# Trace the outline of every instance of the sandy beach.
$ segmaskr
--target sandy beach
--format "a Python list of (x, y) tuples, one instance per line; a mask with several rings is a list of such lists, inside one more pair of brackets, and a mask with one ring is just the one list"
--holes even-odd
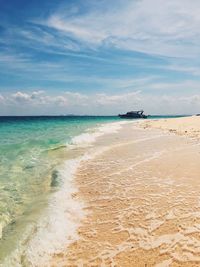
[(200, 117), (183, 118), (136, 122), (124, 124), (118, 132), (99, 137), (92, 147), (102, 148), (102, 152), (80, 164), (75, 176), (75, 183), (78, 190), (73, 196), (73, 198), (84, 203), (84, 209), (85, 215), (78, 229), (78, 239), (74, 241), (61, 253), (54, 255), (50, 266), (85, 266), (112, 266), (129, 267), (127, 266), (147, 267), (154, 266), (158, 267), (179, 266), (200, 266), (200, 165), (200, 144), (198, 140), (200, 136)]
[(180, 135), (182, 135), (195, 138), (200, 138), (200, 116), (189, 116), (191, 117), (177, 118), (172, 119), (152, 120), (148, 120), (144, 122), (141, 123), (141, 125), (145, 128), (155, 128), (167, 131)]

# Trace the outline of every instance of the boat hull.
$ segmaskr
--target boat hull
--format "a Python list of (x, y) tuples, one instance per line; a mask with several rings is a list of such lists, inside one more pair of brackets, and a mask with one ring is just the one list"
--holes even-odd
[(132, 116), (122, 115), (124, 114), (120, 115), (122, 114), (117, 115), (121, 118), (128, 119), (145, 119), (148, 117), (145, 115), (141, 115), (143, 116), (138, 115), (140, 116), (134, 116), (136, 115)]

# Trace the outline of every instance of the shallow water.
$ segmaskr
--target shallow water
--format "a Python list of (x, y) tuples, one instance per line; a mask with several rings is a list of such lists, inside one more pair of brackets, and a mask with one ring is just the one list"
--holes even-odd
[[(66, 238), (70, 239), (75, 235), (75, 231), (78, 220), (82, 213), (81, 204), (72, 199), (71, 195), (76, 191), (71, 180), (73, 173), (82, 159), (95, 140), (105, 134), (112, 133), (118, 130), (120, 124), (124, 122), (117, 117), (96, 117), (84, 116), (80, 117), (74, 116), (69, 117), (65, 116), (56, 117), (0, 117), (0, 262), (5, 266), (36, 266), (37, 258), (39, 253), (44, 253), (39, 256), (46, 261), (46, 254), (53, 253), (64, 243), (66, 244)], [(67, 235), (71, 231), (71, 238)]]
[[(22, 243), (26, 245), (36, 228), (32, 225), (36, 225), (38, 218), (42, 213), (48, 202), (51, 195), (62, 187), (63, 182), (59, 172), (62, 164), (68, 159), (72, 159), (82, 155), (76, 150), (72, 151), (69, 149), (77, 143), (82, 144), (89, 142), (91, 131), (95, 131), (96, 127), (103, 123), (118, 121), (118, 117), (61, 117), (0, 117), (0, 262), (2, 262), (16, 250), (23, 250), (27, 246), (20, 247)], [(76, 139), (75, 136), (81, 136)], [(94, 134), (91, 138), (95, 138)]]

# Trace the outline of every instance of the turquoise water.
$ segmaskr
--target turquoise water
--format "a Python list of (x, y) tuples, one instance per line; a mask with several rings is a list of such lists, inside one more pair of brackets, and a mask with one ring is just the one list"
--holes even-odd
[(85, 132), (88, 128), (92, 128), (102, 123), (117, 121), (118, 117), (66, 117), (0, 117), (0, 239), (0, 257), (1, 261), (11, 253), (18, 245), (19, 239), (29, 222), (30, 213), (35, 211), (39, 207), (45, 206), (50, 193), (59, 186), (59, 181), (56, 180), (57, 174), (56, 168), (64, 159), (68, 157), (68, 153), (66, 145), (71, 143), (72, 138)]
[[(21, 246), (23, 243), (23, 249), (26, 250), (26, 244), (35, 231), (33, 227), (29, 229), (29, 225), (36, 225), (39, 216), (47, 205), (52, 193), (62, 187), (62, 183), (60, 182), (58, 172), (60, 164), (66, 160), (75, 157), (76, 150), (72, 153), (68, 147), (72, 142), (73, 138), (82, 134), (102, 124), (106, 123), (123, 121), (117, 117), (102, 117), (86, 116), (82, 117), (74, 116), (62, 116), (58, 117), (0, 117), (0, 263), (4, 262), (15, 250), (19, 249), (22, 257), (23, 252)], [(10, 264), (5, 266), (31, 266), (28, 264)], [(155, 119), (167, 117), (156, 116)]]

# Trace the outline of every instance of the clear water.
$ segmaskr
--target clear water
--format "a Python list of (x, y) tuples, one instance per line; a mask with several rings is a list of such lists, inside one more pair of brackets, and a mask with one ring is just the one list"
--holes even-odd
[[(47, 205), (47, 201), (53, 191), (57, 190), (60, 185), (57, 179), (57, 168), (61, 162), (68, 158), (69, 154), (67, 147), (71, 142), (74, 137), (83, 133), (89, 129), (94, 128), (103, 123), (115, 122), (122, 120), (117, 117), (113, 117), (75, 116), (70, 117), (62, 116), (58, 117), (0, 117), (0, 263), (19, 246), (19, 241), (26, 231), (29, 224), (37, 220), (39, 212)], [(29, 232), (25, 238), (29, 238)]]
[[(27, 219), (27, 225), (30, 213), (39, 206), (45, 205), (46, 198), (57, 185), (57, 181), (51, 179), (56, 177), (56, 167), (67, 155), (67, 150), (66, 145), (70, 143), (73, 137), (81, 134), (89, 128), (95, 127), (102, 123), (115, 121), (119, 119), (115, 117), (0, 117), (0, 258), (1, 260), (17, 246), (17, 241), (20, 235), (20, 231), (25, 231), (22, 225)], [(58, 153), (57, 148), (65, 147), (64, 153)]]

